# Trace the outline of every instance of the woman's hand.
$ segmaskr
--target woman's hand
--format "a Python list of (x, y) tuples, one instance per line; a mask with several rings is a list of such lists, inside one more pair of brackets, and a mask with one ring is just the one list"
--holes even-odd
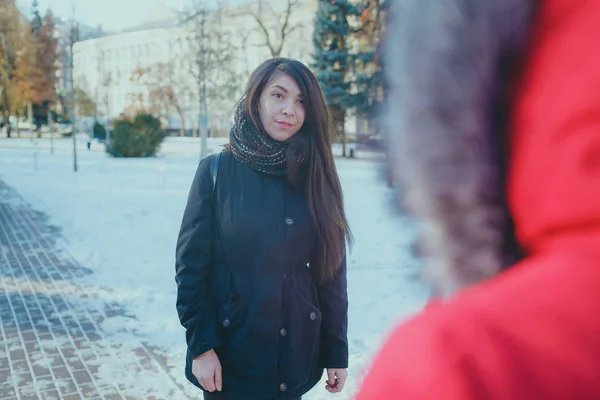
[(222, 391), (222, 374), (221, 365), (218, 357), (214, 350), (210, 350), (207, 352), (202, 354), (194, 359), (192, 365), (192, 372), (202, 387), (209, 392)]
[(327, 369), (327, 373), (328, 377), (326, 388), (330, 393), (338, 393), (342, 391), (348, 376), (347, 369), (339, 369), (331, 368)]

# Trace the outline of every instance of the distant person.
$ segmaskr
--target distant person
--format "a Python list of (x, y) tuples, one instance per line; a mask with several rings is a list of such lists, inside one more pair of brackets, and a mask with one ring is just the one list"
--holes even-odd
[(248, 400), (298, 399), (317, 384), (327, 368), (327, 390), (333, 393), (340, 392), (346, 383), (348, 362), (347, 317), (346, 243), (351, 237), (343, 205), (342, 192), (332, 153), (332, 123), (317, 80), (307, 67), (294, 59), (274, 58), (260, 65), (251, 75), (245, 93), (237, 108), (227, 150), (200, 161), (190, 192), (179, 236), (176, 255), (177, 309), (181, 323), (185, 327), (188, 346), (186, 376), (195, 385), (204, 390), (204, 399)]
[(397, 328), (378, 355), (356, 399), (360, 400), (425, 399), (466, 400), (600, 399), (600, 53), (596, 42), (600, 35), (600, 0), (427, 0), (397, 1), (385, 45), (386, 71), (389, 85), (388, 126), (393, 175), (403, 204), (419, 220), (425, 267), (435, 298), (421, 313)]

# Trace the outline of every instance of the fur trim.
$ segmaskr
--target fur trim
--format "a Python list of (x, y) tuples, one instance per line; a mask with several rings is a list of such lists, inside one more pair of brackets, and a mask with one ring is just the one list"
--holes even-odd
[(492, 120), (496, 98), (504, 89), (500, 80), (502, 62), (521, 48), (524, 43), (534, 2), (530, 0), (403, 0), (396, 3), (384, 47), (385, 79), (389, 88), (384, 123), (388, 133), (390, 168), (406, 209), (416, 216), (421, 224), (421, 248), (427, 260), (424, 272), (436, 295), (447, 296), (459, 289), (497, 274), (506, 264), (503, 248), (504, 232), (507, 219), (504, 202), (503, 175)]

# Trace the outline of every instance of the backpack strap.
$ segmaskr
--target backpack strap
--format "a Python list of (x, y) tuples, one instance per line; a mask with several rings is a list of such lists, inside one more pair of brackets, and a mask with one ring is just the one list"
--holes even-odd
[(219, 164), (221, 153), (222, 152), (216, 152), (218, 153), (214, 153), (211, 157), (210, 164), (210, 172), (212, 179), (213, 187), (212, 185), (213, 191), (212, 189), (213, 197), (214, 197), (215, 190), (218, 173), (219, 168)]

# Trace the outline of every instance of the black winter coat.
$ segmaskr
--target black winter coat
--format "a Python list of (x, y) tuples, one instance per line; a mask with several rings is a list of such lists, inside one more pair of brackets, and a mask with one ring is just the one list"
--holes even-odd
[(176, 254), (177, 308), (181, 324), (185, 327), (188, 347), (186, 376), (195, 386), (201, 387), (191, 373), (191, 361), (197, 356), (214, 348), (222, 364), (223, 378), (223, 393), (229, 400), (295, 399), (308, 391), (321, 379), (323, 368), (346, 368), (348, 364), (346, 262), (332, 280), (320, 285), (316, 284), (308, 264), (316, 245), (316, 232), (311, 220), (306, 199), (288, 183), (286, 178), (261, 173), (237, 161), (230, 152), (221, 155), (218, 177), (213, 200), (210, 156), (200, 162), (191, 188), (180, 231)]

